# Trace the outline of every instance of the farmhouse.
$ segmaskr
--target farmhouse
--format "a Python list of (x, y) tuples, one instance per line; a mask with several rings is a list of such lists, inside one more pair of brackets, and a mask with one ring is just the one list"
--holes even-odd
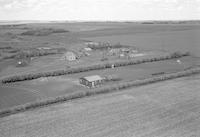
[(77, 57), (75, 53), (71, 51), (69, 51), (64, 54), (64, 59), (69, 61), (73, 61), (77, 59)]
[(109, 54), (112, 55), (116, 55), (120, 53), (120, 48), (112, 48), (111, 50), (110, 48)]
[(98, 46), (100, 44), (97, 42), (86, 42), (85, 44), (88, 46), (93, 45)]
[(104, 80), (105, 79), (98, 75), (91, 75), (93, 76), (89, 76), (80, 78), (80, 84), (84, 85), (91, 88), (98, 86), (102, 84), (103, 84)]

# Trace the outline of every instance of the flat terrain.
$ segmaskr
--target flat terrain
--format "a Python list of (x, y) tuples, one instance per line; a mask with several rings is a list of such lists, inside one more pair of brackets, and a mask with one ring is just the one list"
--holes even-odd
[(17, 114), (2, 118), (0, 118), (0, 136), (3, 137), (49, 137), (47, 136), (56, 137), (66, 136), (71, 137), (134, 137), (196, 137), (200, 136), (200, 89), (198, 85), (200, 84), (200, 75), (196, 75), (194, 76), (186, 77), (154, 84), (129, 89), (114, 93), (106, 94), (75, 100), (38, 109)]
[[(51, 78), (43, 78), (30, 81), (21, 82), (8, 85), (0, 85), (0, 109), (6, 108), (49, 97), (53, 97), (88, 89), (77, 82), (80, 77), (99, 74), (103, 76), (112, 74), (120, 77), (121, 81), (129, 81), (149, 77), (154, 73), (164, 72), (169, 73), (179, 71), (193, 66), (200, 65), (200, 44), (200, 26), (198, 23), (172, 24), (145, 24), (135, 23), (93, 22), (89, 22), (65, 23), (29, 23), (10, 25), (0, 25), (0, 79), (10, 76), (31, 73), (37, 73), (56, 70), (65, 69), (70, 67), (83, 66), (92, 64), (105, 63), (101, 61), (104, 51), (95, 50), (89, 51), (90, 55), (82, 57), (75, 61), (70, 62), (70, 61), (63, 60), (63, 53), (53, 55), (34, 57), (26, 67), (17, 67), (18, 59), (15, 58), (5, 59), (11, 57), (21, 50), (31, 50), (43, 47), (50, 48), (59, 48), (64, 49), (67, 51), (73, 51), (76, 53), (87, 46), (85, 43), (89, 41), (100, 42), (109, 42), (114, 45), (118, 43), (138, 49), (138, 51), (145, 54), (144, 58), (148, 58), (150, 56), (158, 56), (168, 54), (177, 51), (183, 52), (188, 51), (192, 54), (193, 58), (183, 58), (181, 64), (177, 63), (177, 60), (149, 63), (112, 69), (93, 71), (81, 73), (77, 74)], [(108, 62), (119, 60), (128, 60), (127, 58), (121, 59), (112, 56), (108, 60)], [(137, 57), (133, 59), (138, 59), (141, 57)], [(114, 82), (110, 82), (106, 84), (111, 84)], [(63, 33), (58, 33), (59, 30)], [(23, 35), (28, 33), (30, 35)]]
[[(13, 50), (18, 49), (24, 49), (42, 47), (52, 47), (56, 48), (60, 47), (65, 48), (68, 50), (76, 50), (87, 46), (84, 43), (87, 41), (106, 42), (110, 42), (114, 44), (119, 43), (126, 45), (137, 47), (137, 48), (149, 51), (168, 51), (172, 52), (177, 51), (188, 51), (196, 56), (200, 56), (200, 47), (199, 45), (200, 41), (199, 37), (200, 33), (200, 25), (196, 24), (150, 24), (120, 23), (49, 23), (39, 24), (23, 24), (19, 26), (0, 26), (0, 48), (5, 47), (12, 47)], [(46, 71), (54, 69), (57, 67), (63, 68), (63, 64), (68, 64), (67, 62), (57, 63), (61, 60), (59, 58), (53, 59), (50, 64), (44, 59), (40, 61), (38, 65), (32, 62), (30, 66), (23, 68), (16, 68), (16, 61), (11, 60), (10, 63), (2, 61), (0, 63), (5, 65), (0, 65), (0, 77), (18, 73), (29, 72)], [(70, 31), (65, 33), (57, 33), (45, 36), (25, 36), (20, 34), (29, 30), (36, 29), (42, 29), (45, 28), (62, 29)], [(90, 62), (95, 62), (94, 60), (90, 60), (85, 59), (81, 62), (88, 64)], [(0, 51), (0, 55), (4, 56), (3, 51)], [(100, 59), (95, 58), (97, 62)], [(11, 53), (5, 53), (8, 54), (13, 54)]]
[[(181, 64), (177, 63), (177, 60), (175, 59), (163, 61), (147, 63), (122, 67), (114, 68), (115, 69), (96, 70), (92, 71), (60, 76), (54, 77), (41, 78), (33, 80), (18, 82), (9, 84), (5, 87), (0, 85), (1, 95), (0, 101), (1, 101), (0, 109), (7, 108), (21, 104), (28, 103), (26, 102), (31, 102), (50, 97), (53, 97), (79, 92), (82, 90), (90, 90), (90, 89), (79, 84), (79, 78), (92, 75), (97, 75), (104, 76), (113, 75), (118, 77), (121, 79), (118, 81), (108, 82), (101, 86), (109, 84), (110, 85), (126, 81), (130, 81), (152, 77), (152, 74), (157, 73), (163, 72), (167, 73), (171, 73), (183, 70), (200, 64), (200, 60), (197, 58), (188, 56), (190, 57), (184, 57), (180, 59), (182, 63)], [(12, 91), (8, 92), (12, 87)], [(19, 94), (22, 95), (18, 99)], [(13, 97), (15, 97), (14, 99), (13, 101)]]
[[(199, 38), (200, 32), (200, 27), (197, 25), (147, 25), (141, 26), (143, 25), (135, 25), (135, 26), (124, 28), (117, 29), (113, 29), (102, 31), (99, 30), (97, 34), (97, 31), (95, 36), (95, 31), (92, 37), (91, 35), (90, 35), (83, 39), (86, 39), (96, 41), (108, 41), (113, 43), (118, 42), (129, 45), (135, 46), (141, 48), (145, 50), (158, 50), (175, 51), (179, 50), (180, 51), (189, 51), (198, 56), (199, 56), (200, 48), (199, 44), (200, 42)], [(104, 32), (104, 35), (100, 35), (103, 34)]]

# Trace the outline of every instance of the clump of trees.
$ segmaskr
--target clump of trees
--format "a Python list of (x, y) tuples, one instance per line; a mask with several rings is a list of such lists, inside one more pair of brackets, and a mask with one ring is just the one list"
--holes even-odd
[(29, 30), (22, 33), (21, 34), (21, 35), (28, 36), (47, 36), (54, 33), (63, 33), (70, 32), (68, 30), (60, 29), (46, 28), (41, 28), (39, 29)]
[(172, 52), (170, 56), (173, 58), (178, 58), (184, 56), (182, 55), (186, 56), (189, 56), (191, 54), (188, 52), (183, 53), (179, 52), (174, 52), (173, 54)]
[(15, 56), (17, 59), (22, 58), (27, 58), (34, 57), (43, 56), (55, 54), (59, 54), (64, 52), (67, 50), (63, 48), (59, 49), (61, 48), (53, 48), (51, 49), (34, 49), (22, 50), (15, 55), (17, 56)]
[(97, 42), (99, 43), (89, 44), (88, 43), (88, 47), (94, 50), (105, 50), (111, 48), (124, 48), (122, 47), (126, 48), (124, 47), (129, 48), (130, 48), (130, 46), (119, 44), (121, 43), (112, 44), (108, 42)]
[(183, 53), (182, 54), (177, 57), (178, 56), (164, 56), (152, 58), (137, 60), (132, 60), (120, 61), (105, 63), (94, 65), (82, 67), (72, 68), (70, 68), (66, 70), (59, 70), (48, 72), (39, 73), (31, 74), (27, 74), (18, 76), (14, 76), (6, 78), (2, 80), (2, 83), (8, 83), (15, 82), (19, 81), (30, 80), (42, 77), (57, 76), (69, 74), (84, 72), (94, 70), (98, 70), (103, 69), (112, 68), (113, 64), (116, 67), (126, 66), (130, 65), (134, 65), (148, 62), (152, 62), (166, 60), (185, 56), (189, 56), (187, 55), (189, 54)]

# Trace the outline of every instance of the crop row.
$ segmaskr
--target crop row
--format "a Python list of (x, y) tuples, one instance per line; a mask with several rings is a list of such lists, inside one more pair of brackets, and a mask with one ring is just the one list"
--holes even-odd
[(54, 98), (50, 98), (36, 102), (24, 104), (25, 105), (20, 105), (12, 108), (0, 111), (0, 117), (5, 116), (16, 113), (32, 109), (57, 103), (67, 101), (74, 99), (80, 98), (97, 94), (107, 93), (117, 91), (115, 90), (120, 90), (132, 87), (144, 85), (157, 82), (163, 81), (176, 78), (187, 76), (194, 74), (199, 74), (200, 72), (200, 67), (196, 67), (198, 68), (193, 68), (186, 70), (174, 73), (161, 75), (161, 76), (154, 77), (141, 80), (132, 81), (119, 83), (120, 84), (115, 84), (111, 86), (110, 85), (103, 87), (98, 88), (93, 90), (83, 91), (85, 90), (74, 93), (56, 97)]
[(97, 70), (111, 68), (114, 64), (114, 67), (118, 67), (132, 65), (140, 64), (150, 62), (160, 61), (165, 60), (171, 59), (178, 58), (189, 55), (189, 53), (174, 53), (169, 56), (164, 56), (152, 58), (148, 58), (139, 60), (135, 60), (121, 61), (115, 62), (117, 61), (110, 63), (111, 62), (107, 63), (94, 65), (82, 67), (70, 68), (66, 70), (59, 70), (48, 72), (37, 73), (29, 74), (19, 75), (13, 76), (6, 78), (2, 79), (2, 83), (9, 83), (21, 81), (31, 80), (43, 77), (57, 76), (70, 74), (84, 72), (93, 70)]

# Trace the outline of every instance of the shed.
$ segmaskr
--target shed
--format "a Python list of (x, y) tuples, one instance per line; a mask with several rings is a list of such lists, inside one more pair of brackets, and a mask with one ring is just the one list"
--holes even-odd
[(131, 50), (128, 48), (121, 48), (121, 51), (124, 53), (129, 53)]
[(64, 55), (64, 59), (69, 61), (73, 61), (77, 59), (77, 57), (75, 53), (70, 51), (66, 52)]
[(94, 87), (98, 86), (102, 84), (103, 84), (104, 80), (105, 79), (98, 75), (91, 75), (93, 76), (89, 76), (80, 78), (80, 84), (84, 85), (91, 88)]

